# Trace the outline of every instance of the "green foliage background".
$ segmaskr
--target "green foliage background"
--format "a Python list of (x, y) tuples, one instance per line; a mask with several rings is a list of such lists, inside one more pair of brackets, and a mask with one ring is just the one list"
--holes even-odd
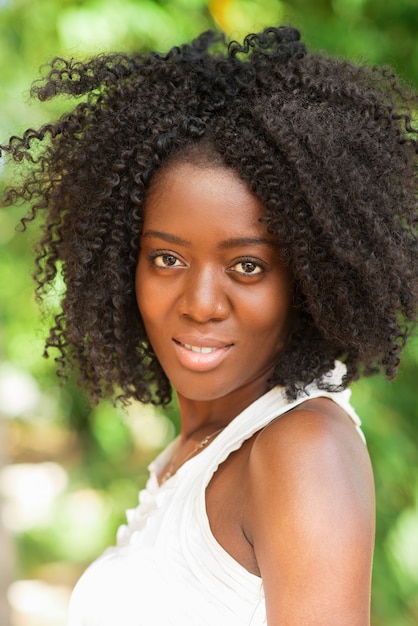
[[(55, 116), (69, 103), (63, 102), (42, 104), (29, 102), (29, 85), (38, 75), (39, 66), (55, 55), (85, 57), (100, 51), (142, 48), (166, 49), (211, 27), (222, 28), (229, 35), (236, 38), (267, 25), (289, 22), (299, 27), (309, 47), (358, 60), (391, 65), (407, 82), (418, 83), (418, 6), (416, 0), (234, 0), (8, 0), (0, 0), (0, 141)], [(23, 208), (0, 212), (0, 358), (3, 363), (0, 377), (13, 370), (38, 382), (39, 402), (7, 422), (8, 453), (12, 462), (53, 460), (64, 465), (70, 478), (67, 490), (61, 495), (51, 520), (17, 532), (18, 554), (16, 576), (52, 579), (72, 584), (86, 564), (108, 544), (114, 541), (115, 527), (124, 520), (124, 509), (135, 505), (138, 487), (144, 485), (147, 464), (157, 449), (144, 445), (134, 432), (138, 419), (135, 406), (126, 415), (104, 403), (92, 410), (72, 380), (65, 389), (57, 386), (53, 362), (41, 358), (46, 323), (34, 302), (30, 273), (32, 268), (31, 240), (37, 233), (15, 234), (15, 225), (24, 212)], [(418, 378), (418, 348), (416, 342), (408, 347), (397, 381), (390, 384), (380, 379), (358, 382), (353, 389), (354, 403), (362, 417), (375, 471), (377, 495), (377, 533), (373, 588), (373, 624), (380, 626), (412, 626), (418, 623), (418, 408), (416, 389)], [(160, 445), (176, 430), (178, 417), (174, 406), (168, 416), (175, 428), (160, 419)], [(96, 494), (96, 517), (88, 516), (79, 493)], [(55, 302), (53, 293), (45, 308), (54, 310)], [(10, 174), (3, 167), (0, 174), (5, 181)]]

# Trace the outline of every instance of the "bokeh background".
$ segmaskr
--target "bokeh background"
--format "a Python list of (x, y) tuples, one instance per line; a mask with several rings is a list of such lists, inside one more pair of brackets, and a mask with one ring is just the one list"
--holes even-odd
[[(50, 295), (41, 313), (34, 300), (31, 280), (33, 228), (21, 235), (15, 227), (26, 208), (0, 211), (0, 625), (5, 626), (63, 626), (70, 589), (88, 563), (113, 541), (117, 526), (124, 521), (124, 510), (136, 505), (138, 489), (145, 483), (147, 464), (178, 430), (178, 418), (175, 406), (164, 414), (135, 404), (123, 411), (105, 403), (93, 408), (71, 380), (64, 388), (57, 383), (53, 359), (41, 358), (48, 319), (56, 311), (59, 289)], [(148, 49), (164, 50), (209, 28), (221, 28), (233, 39), (271, 24), (290, 23), (299, 27), (310, 48), (373, 63), (390, 64), (407, 82), (418, 85), (418, 0), (199, 0), (0, 0), (0, 141), (54, 117), (71, 104), (65, 100), (41, 105), (29, 99), (29, 85), (38, 75), (39, 66), (55, 55), (83, 58), (101, 51)], [(377, 531), (373, 586), (373, 626), (412, 626), (418, 624), (418, 343), (410, 342), (397, 381), (390, 384), (379, 378), (358, 383), (353, 388), (354, 404), (361, 414), (375, 471), (377, 495)], [(0, 184), (7, 182), (10, 173), (0, 161)]]

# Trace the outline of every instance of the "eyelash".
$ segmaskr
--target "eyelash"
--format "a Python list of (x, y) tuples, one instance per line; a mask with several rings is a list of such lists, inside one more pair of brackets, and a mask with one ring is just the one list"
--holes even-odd
[[(246, 276), (257, 276), (263, 273), (266, 269), (265, 265), (258, 260), (250, 257), (245, 257), (238, 260), (232, 265), (228, 269), (241, 275)], [(240, 271), (232, 269), (238, 265), (243, 265), (248, 264), (246, 263), (253, 265), (257, 268), (259, 268), (259, 271), (249, 273), (249, 272)]]
[(154, 251), (150, 253), (149, 253), (147, 258), (154, 266), (163, 269), (174, 267), (179, 267), (176, 265), (160, 265), (156, 263), (156, 259), (166, 257), (170, 257), (176, 261), (180, 261), (179, 260), (176, 255), (170, 252), (162, 251)]
[[(227, 268), (227, 270), (246, 277), (257, 276), (261, 274), (266, 270), (266, 265), (259, 260), (249, 257), (244, 257), (234, 261), (232, 265)], [(179, 260), (178, 257), (172, 253), (167, 251), (155, 250), (157, 251), (150, 252), (147, 257), (150, 262), (156, 267), (163, 269), (169, 269), (175, 267), (181, 267), (185, 265), (164, 265), (156, 263), (156, 259), (166, 257), (173, 258), (176, 264)], [(244, 265), (246, 264), (250, 264), (260, 271), (252, 272), (239, 271), (233, 268), (239, 265)]]

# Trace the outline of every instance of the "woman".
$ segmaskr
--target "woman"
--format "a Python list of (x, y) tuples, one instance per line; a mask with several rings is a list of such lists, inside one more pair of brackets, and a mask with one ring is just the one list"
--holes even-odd
[(181, 434), (152, 465), (149, 482), (118, 536), (118, 546), (110, 548), (85, 572), (74, 592), (70, 610), (70, 626), (198, 625), (359, 626), (369, 625), (369, 597), (374, 528), (374, 499), (371, 469), (358, 418), (349, 403), (349, 382), (382, 369), (390, 379), (395, 376), (401, 351), (417, 313), (416, 159), (417, 143), (409, 109), (417, 100), (389, 73), (306, 52), (294, 28), (269, 28), (259, 35), (249, 35), (242, 46), (209, 32), (165, 55), (150, 54), (98, 56), (83, 64), (56, 59), (47, 78), (32, 90), (41, 100), (63, 93), (88, 97), (59, 121), (11, 140), (4, 149), (16, 160), (37, 155), (23, 186), (9, 191), (8, 202), (20, 197), (32, 202), (31, 219), (45, 212), (45, 225), (37, 259), (37, 288), (48, 288), (61, 268), (67, 289), (46, 346), (58, 348), (60, 370), (75, 363), (93, 399), (119, 391), (120, 398), (167, 405), (175, 388), (181, 415)]

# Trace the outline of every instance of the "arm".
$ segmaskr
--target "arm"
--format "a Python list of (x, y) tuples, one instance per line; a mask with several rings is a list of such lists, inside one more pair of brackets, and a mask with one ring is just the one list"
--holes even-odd
[(316, 399), (302, 405), (310, 407), (293, 410), (274, 422), (259, 435), (253, 446), (249, 462), (249, 483), (246, 531), (252, 543), (264, 585), (269, 626), (369, 626), (371, 568), (374, 538), (374, 491), (370, 464), (366, 448), (345, 413), (330, 400)]

